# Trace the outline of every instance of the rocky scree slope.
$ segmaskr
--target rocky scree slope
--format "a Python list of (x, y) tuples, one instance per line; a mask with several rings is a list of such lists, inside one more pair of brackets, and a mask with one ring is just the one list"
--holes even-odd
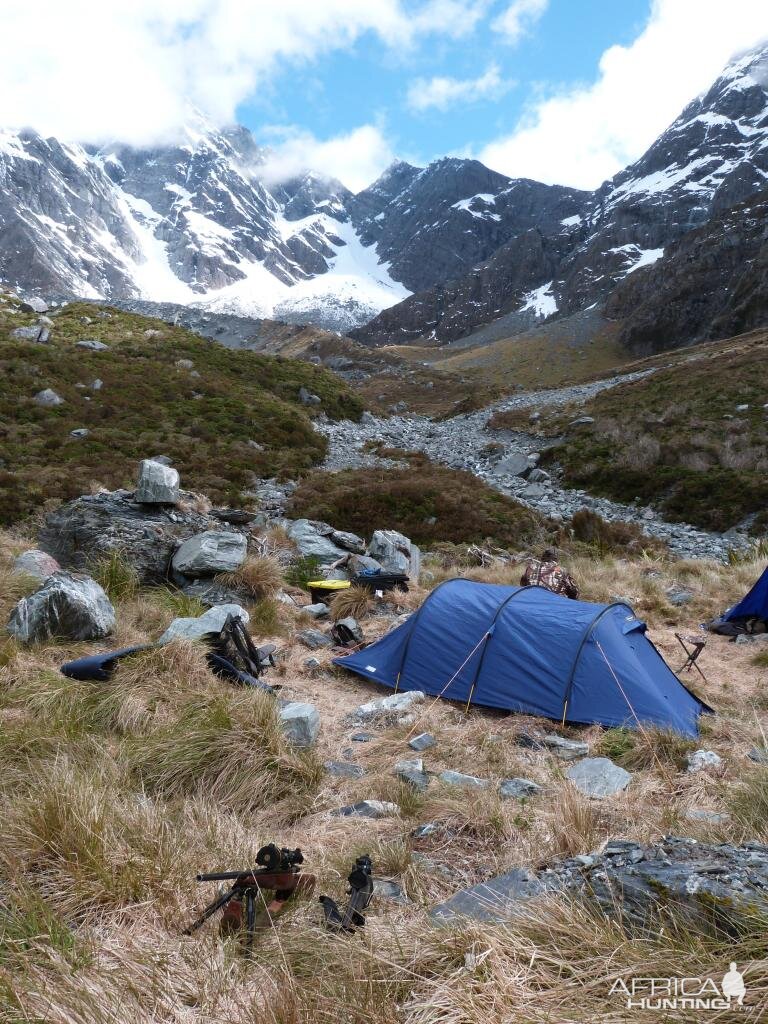
[[(510, 326), (510, 335), (529, 328), (534, 321), (569, 315), (609, 300), (615, 287), (642, 277), (646, 304), (642, 315), (647, 347), (665, 348), (680, 342), (732, 333), (717, 317), (730, 307), (731, 261), (718, 270), (702, 256), (698, 269), (689, 272), (695, 284), (714, 286), (714, 298), (702, 317), (694, 288), (678, 299), (678, 313), (672, 325), (665, 317), (666, 303), (653, 301), (655, 280), (667, 274), (680, 278), (680, 257), (674, 246), (691, 231), (705, 231), (707, 223), (766, 187), (768, 180), (768, 48), (762, 47), (733, 61), (708, 91), (691, 103), (640, 159), (592, 194), (585, 194), (577, 211), (554, 225), (544, 219), (527, 224), (470, 273), (423, 290), (382, 312), (376, 319), (353, 334), (366, 344), (407, 343), (423, 337), (445, 343), (461, 338), (483, 324), (515, 311), (521, 314), (520, 323)], [(754, 228), (735, 216), (728, 224), (729, 244), (749, 257), (754, 246)], [(627, 315), (630, 304), (617, 299), (610, 315)], [(696, 237), (682, 244), (690, 264)], [(766, 322), (764, 303), (749, 325)], [(723, 232), (720, 220), (712, 225), (715, 239)], [(667, 334), (679, 325), (681, 336)]]
[[(565, 406), (581, 405), (614, 388), (651, 377), (652, 368), (588, 384), (540, 392), (522, 393), (480, 411), (435, 421), (423, 417), (399, 415), (382, 420), (366, 413), (358, 424), (319, 422), (315, 426), (328, 438), (328, 453), (322, 467), (332, 471), (392, 465), (392, 460), (382, 460), (370, 446), (375, 443), (394, 450), (423, 452), (434, 462), (469, 471), (494, 488), (552, 520), (565, 521), (584, 508), (592, 510), (608, 521), (639, 523), (647, 535), (665, 541), (679, 557), (725, 559), (730, 550), (746, 546), (747, 538), (733, 531), (728, 535), (697, 529), (684, 522), (666, 522), (649, 506), (592, 496), (578, 487), (564, 487), (556, 473), (539, 468), (542, 454), (553, 441), (535, 436), (533, 431), (544, 410), (559, 411)], [(502, 432), (489, 430), (489, 420), (508, 412), (525, 412), (531, 433), (521, 428)], [(582, 430), (590, 424), (579, 425), (577, 414), (572, 430)]]

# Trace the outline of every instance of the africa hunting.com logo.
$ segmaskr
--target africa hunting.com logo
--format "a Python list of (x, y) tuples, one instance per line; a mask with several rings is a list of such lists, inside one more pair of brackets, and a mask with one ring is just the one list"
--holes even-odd
[(619, 978), (612, 985), (609, 995), (624, 998), (626, 1009), (667, 1010), (725, 1010), (743, 1007), (746, 991), (743, 975), (738, 971), (736, 963), (731, 961), (729, 971), (723, 976), (720, 987), (712, 977), (666, 977), (633, 977), (626, 979)]

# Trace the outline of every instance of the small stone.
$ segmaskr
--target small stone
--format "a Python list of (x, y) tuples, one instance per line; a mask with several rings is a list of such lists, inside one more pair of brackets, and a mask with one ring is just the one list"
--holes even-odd
[(90, 432), (88, 428), (77, 428), (69, 432), (70, 436), (77, 439), (82, 439), (88, 436)]
[(409, 741), (409, 747), (414, 750), (420, 752), (430, 748), (436, 743), (435, 737), (428, 733), (421, 733)]
[(348, 817), (352, 816), (376, 819), (400, 815), (400, 808), (396, 803), (376, 800), (363, 800), (352, 805), (348, 805), (331, 812), (334, 817)]
[(524, 799), (535, 795), (540, 792), (542, 787), (530, 780), (522, 778), (514, 778), (501, 781), (499, 789), (499, 794), (502, 799)]
[(429, 778), (424, 770), (423, 761), (420, 757), (396, 762), (394, 769), (395, 775), (402, 781), (413, 786), (416, 790), (425, 791), (429, 784)]
[(748, 757), (753, 761), (760, 764), (768, 764), (768, 747), (753, 747), (748, 753)]
[(97, 391), (102, 389), (103, 385), (103, 381), (97, 377), (90, 385), (91, 390)]
[(595, 421), (593, 417), (588, 416), (584, 416), (578, 417), (573, 420), (569, 423), (569, 426), (574, 427), (584, 426), (593, 424)]
[(373, 892), (376, 897), (390, 900), (399, 903), (404, 904), (409, 902), (408, 898), (400, 885), (394, 881), (378, 878), (373, 878)]
[(490, 781), (486, 780), (462, 773), (450, 770), (445, 770), (440, 773), (438, 777), (441, 782), (447, 785), (471, 789), (485, 789), (489, 787)]
[(714, 812), (703, 809), (692, 808), (687, 811), (685, 816), (689, 819), (695, 821), (702, 821), (711, 824), (726, 824), (729, 820), (729, 814)]
[(719, 767), (722, 763), (721, 757), (713, 751), (700, 749), (688, 754), (687, 758), (688, 764), (687, 773), (694, 773), (711, 768)]
[(177, 368), (189, 370), (193, 369), (194, 364), (192, 360), (184, 358), (176, 360), (175, 364)]
[(366, 743), (371, 741), (376, 738), (375, 734), (369, 732), (361, 731), (355, 733), (350, 736), (350, 740), (354, 742)]
[(291, 702), (280, 708), (279, 716), (284, 733), (288, 741), (295, 747), (303, 748), (311, 746), (315, 741), (319, 732), (320, 722), (319, 711), (312, 705), (307, 703)]
[(542, 742), (553, 752), (558, 759), (565, 761), (571, 761), (589, 754), (589, 748), (587, 743), (571, 740), (556, 734), (548, 734), (543, 737)]
[(360, 778), (364, 776), (365, 772), (364, 768), (359, 765), (336, 761), (329, 760), (324, 762), (324, 766), (329, 775), (346, 778)]
[(357, 620), (353, 617), (349, 616), (338, 621), (335, 625), (335, 627), (343, 627), (351, 633), (353, 640), (356, 644), (362, 643), (364, 638), (363, 632), (361, 627)]
[(748, 410), (749, 408), (749, 404), (740, 404), (736, 406), (736, 412), (743, 412)]
[(439, 832), (441, 826), (435, 822), (429, 822), (416, 827), (411, 833), (411, 837), (417, 839), (426, 838), (438, 832)]
[(92, 351), (105, 351), (109, 349), (108, 345), (100, 341), (92, 339), (83, 339), (78, 341), (77, 341), (75, 347)]
[(305, 659), (303, 664), (305, 669), (311, 672), (318, 670), (322, 667), (322, 663), (315, 657), (310, 657)]
[(624, 790), (631, 780), (631, 774), (605, 757), (586, 758), (574, 764), (567, 772), (567, 776), (580, 792), (593, 799), (602, 799)]
[(39, 391), (34, 397), (34, 401), (39, 405), (45, 407), (56, 407), (64, 404), (64, 399), (53, 390), (49, 388)]
[(297, 641), (312, 650), (317, 650), (326, 647), (332, 646), (332, 642), (328, 636), (317, 630), (311, 628), (302, 631), (297, 634)]
[(175, 469), (154, 461), (145, 459), (140, 462), (138, 481), (135, 493), (135, 500), (140, 503), (153, 504), (177, 504), (179, 497), (179, 474)]

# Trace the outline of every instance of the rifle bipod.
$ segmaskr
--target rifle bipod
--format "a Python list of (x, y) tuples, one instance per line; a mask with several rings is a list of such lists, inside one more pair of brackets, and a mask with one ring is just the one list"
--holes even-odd
[[(290, 850), (270, 844), (261, 848), (256, 855), (257, 869), (242, 871), (230, 871), (199, 874), (195, 877), (198, 882), (213, 881), (233, 881), (232, 885), (204, 909), (200, 916), (184, 930), (183, 935), (191, 935), (219, 910), (223, 911), (220, 929), (222, 934), (242, 934), (245, 954), (250, 956), (256, 931), (269, 926), (296, 893), (311, 893), (315, 884), (314, 875), (302, 873), (299, 866), (304, 860), (300, 849)], [(272, 891), (273, 899), (267, 904), (264, 891)], [(258, 914), (256, 907), (257, 899), (263, 906)]]
[(349, 899), (347, 906), (342, 913), (336, 902), (328, 896), (320, 896), (319, 901), (323, 907), (325, 926), (332, 931), (354, 933), (355, 929), (364, 926), (365, 919), (361, 912), (367, 908), (373, 896), (372, 862), (369, 856), (365, 855), (357, 858), (348, 879), (350, 887), (348, 891)]

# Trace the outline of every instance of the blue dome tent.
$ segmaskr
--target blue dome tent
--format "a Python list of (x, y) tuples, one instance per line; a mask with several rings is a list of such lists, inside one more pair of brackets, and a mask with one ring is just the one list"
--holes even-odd
[(682, 684), (647, 637), (646, 627), (625, 603), (601, 605), (569, 600), (540, 587), (499, 586), (458, 578), (441, 583), (408, 620), (375, 643), (351, 655), (335, 659), (336, 664), (396, 690), (416, 690), (458, 701), (577, 723), (594, 723), (635, 728), (648, 725), (671, 729), (691, 738), (697, 736), (699, 714), (713, 711)]
[(755, 584), (740, 602), (726, 611), (723, 617), (723, 621), (733, 621), (742, 619), (757, 618), (768, 621), (768, 569), (767, 567)]

